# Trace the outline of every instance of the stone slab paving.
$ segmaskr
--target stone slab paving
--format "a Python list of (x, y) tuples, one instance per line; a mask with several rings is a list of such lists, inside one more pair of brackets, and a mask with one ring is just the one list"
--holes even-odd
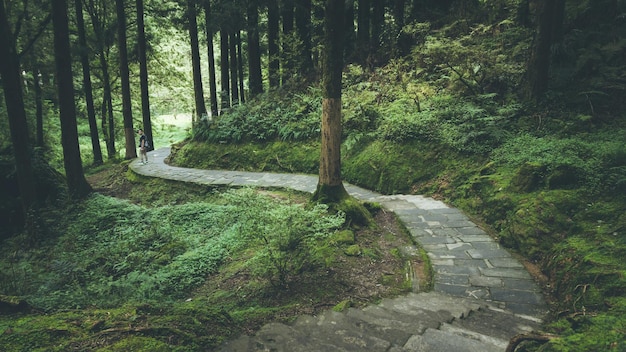
[[(379, 203), (386, 209), (395, 213), (406, 227), (415, 240), (428, 252), (434, 271), (434, 292), (484, 302), (497, 309), (504, 309), (513, 313), (538, 322), (547, 312), (547, 307), (540, 290), (522, 264), (511, 255), (459, 210), (431, 198), (418, 195), (383, 195), (346, 183), (346, 190), (357, 199)], [(137, 159), (131, 162), (130, 167), (136, 173), (147, 176), (208, 185), (225, 186), (252, 186), (290, 188), (299, 191), (312, 193), (316, 189), (318, 178), (312, 175), (261, 173), (234, 171), (189, 169), (167, 165), (163, 160), (170, 154), (170, 148), (162, 148), (148, 153), (149, 163), (144, 165)], [(429, 339), (427, 335), (418, 339)], [(442, 332), (433, 332), (434, 336)]]

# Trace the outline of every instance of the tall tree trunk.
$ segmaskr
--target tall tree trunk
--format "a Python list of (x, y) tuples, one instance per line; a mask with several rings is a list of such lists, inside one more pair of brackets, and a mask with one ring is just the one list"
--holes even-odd
[(230, 71), (229, 56), (228, 31), (223, 24), (220, 30), (220, 61), (221, 83), (221, 110), (224, 111), (231, 107), (230, 96)]
[(85, 179), (79, 148), (73, 83), (71, 54), (69, 40), (69, 31), (66, 0), (52, 0), (52, 9), (54, 36), (54, 48), (60, 116), (61, 134), (61, 142), (63, 149), (64, 165), (70, 196), (75, 199), (83, 198), (91, 192), (91, 188)]
[(237, 65), (236, 44), (235, 36), (234, 32), (229, 34), (229, 39), (230, 71), (232, 106), (238, 105), (239, 103), (238, 75)]
[(83, 87), (85, 95), (85, 101), (87, 110), (88, 120), (90, 128), (90, 135), (91, 139), (94, 165), (101, 165), (103, 162), (102, 152), (100, 144), (97, 121), (96, 119), (91, 78), (89, 60), (87, 52), (88, 51), (85, 33), (85, 28), (83, 16), (82, 0), (74, 0), (78, 34), (79, 40), (79, 49), (82, 68), (83, 83)]
[(341, 174), (341, 157), (340, 153), (342, 129), (341, 116), (343, 53), (342, 42), (343, 38), (344, 0), (326, 0), (326, 5), (324, 23), (324, 47), (322, 59), (322, 91), (323, 95), (322, 108), (321, 144), (319, 176), (318, 186), (313, 199), (333, 202), (338, 201), (346, 197), (347, 193), (342, 183)]
[(270, 88), (280, 87), (280, 69), (279, 36), (279, 10), (277, 0), (268, 0), (268, 63), (269, 61), (268, 68), (269, 84)]
[(111, 81), (106, 53), (105, 27), (104, 22), (105, 18), (101, 21), (99, 15), (96, 10), (93, 0), (88, 1), (88, 12), (90, 16), (93, 29), (97, 39), (97, 48), (101, 71), (102, 71), (103, 99), (101, 107), (101, 122), (102, 130), (107, 150), (107, 159), (112, 160), (117, 159), (117, 153), (115, 139), (115, 123), (113, 111)]
[(356, 56), (356, 33), (354, 25), (355, 18), (355, 14), (354, 1), (348, 1), (346, 5), (344, 20), (344, 24), (345, 28), (344, 33), (344, 57), (348, 63), (354, 63)]
[(204, 100), (199, 49), (199, 44), (197, 22), (197, 14), (195, 2), (192, 0), (187, 0), (187, 5), (189, 32), (191, 49), (193, 78), (194, 88), (195, 108), (196, 112), (194, 121), (198, 121), (206, 112), (206, 108)]
[(0, 73), (2, 77), (2, 82), (15, 160), (17, 175), (17, 179), (23, 214), (28, 214), (36, 202), (35, 180), (31, 162), (31, 146), (29, 140), (28, 126), (23, 99), (19, 63), (15, 44), (12, 39), (13, 35), (10, 30), (8, 20), (3, 1), (0, 1)]
[[(43, 99), (42, 84), (41, 75), (40, 71), (36, 69), (37, 70), (33, 70), (33, 76), (35, 97), (36, 111), (36, 145), (42, 149), (45, 145), (43, 127)], [(36, 65), (32, 67), (39, 67), (38, 59), (34, 58)]]
[(555, 13), (555, 5), (558, 0), (545, 0), (540, 3), (538, 15), (539, 19), (537, 32), (528, 65), (527, 72), (528, 87), (527, 90), (527, 97), (535, 101), (540, 101), (548, 87), (551, 56), (550, 48), (552, 44), (552, 36), (554, 32), (553, 25), (553, 21)]
[(370, 34), (370, 12), (370, 0), (358, 0), (357, 37), (357, 46), (356, 48), (358, 60), (363, 63), (369, 54)]
[(370, 55), (380, 56), (378, 54), (382, 40), (383, 29), (385, 16), (385, 7), (383, 1), (373, 1), (372, 7), (371, 24), (370, 52)]
[(247, 14), (247, 30), (248, 34), (247, 38), (248, 50), (248, 61), (249, 83), (249, 94), (253, 97), (263, 92), (263, 87), (261, 67), (261, 60), (259, 39), (258, 10), (258, 4), (254, 1), (248, 1)]
[(241, 104), (245, 103), (244, 80), (245, 80), (243, 68), (243, 58), (242, 47), (241, 32), (239, 29), (235, 34), (236, 38), (237, 50), (237, 60), (239, 91), (240, 92), (239, 97)]
[(150, 111), (148, 76), (147, 61), (145, 28), (144, 19), (144, 5), (143, 0), (136, 0), (137, 30), (138, 56), (140, 71), (140, 84), (142, 108), (142, 113), (143, 131), (149, 141), (151, 141), (149, 150), (153, 150), (155, 146), (152, 130)]
[(294, 69), (294, 59), (297, 53), (293, 52), (292, 34), (294, 29), (294, 0), (281, 0), (282, 7), (281, 11), (282, 19), (282, 53), (283, 53), (281, 62), (282, 68), (281, 75), (281, 79), (283, 86), (292, 77)]
[(102, 49), (100, 53), (100, 63), (102, 71), (103, 87), (102, 118), (102, 129), (105, 137), (105, 141), (107, 148), (107, 156), (109, 160), (117, 159), (117, 154), (115, 136), (115, 121), (113, 113), (112, 95), (111, 80), (108, 66), (108, 62), (105, 55), (104, 49)]
[(214, 49), (213, 37), (214, 35), (213, 27), (211, 23), (212, 18), (211, 13), (210, 0), (204, 0), (205, 19), (205, 23), (207, 40), (208, 62), (209, 68), (210, 100), (210, 104), (211, 116), (218, 116), (218, 109), (216, 79)]
[(120, 77), (121, 81), (123, 110), (123, 121), (125, 137), (125, 159), (132, 159), (137, 157), (137, 152), (136, 148), (135, 135), (133, 128), (132, 105), (130, 87), (130, 76), (128, 62), (126, 27), (126, 17), (124, 5), (124, 0), (116, 0), (116, 11), (118, 19), (118, 36), (119, 58)]
[(295, 7), (295, 21), (299, 39), (302, 43), (302, 49), (299, 56), (298, 70), (306, 75), (312, 70), (313, 66), (312, 57), (311, 32), (312, 22), (311, 24), (312, 8), (312, 4), (311, 0), (297, 0)]
[(405, 8), (406, 0), (394, 0), (393, 6), (394, 28), (394, 34), (397, 39), (396, 47), (398, 51), (397, 51), (396, 55), (400, 57), (408, 55), (411, 45), (410, 40), (406, 34), (403, 30), (405, 23)]

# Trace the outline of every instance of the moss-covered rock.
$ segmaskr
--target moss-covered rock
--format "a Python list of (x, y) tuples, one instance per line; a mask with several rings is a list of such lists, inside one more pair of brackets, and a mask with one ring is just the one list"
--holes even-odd
[(538, 189), (542, 182), (545, 176), (546, 168), (544, 165), (537, 163), (524, 163), (516, 172), (510, 184), (511, 188), (514, 192), (525, 193), (533, 191)]
[(351, 245), (355, 243), (355, 235), (353, 231), (348, 229), (340, 231), (339, 231), (334, 234), (332, 238), (332, 240), (336, 243), (341, 245), (342, 244)]
[(356, 244), (349, 246), (344, 250), (344, 253), (348, 256), (357, 256), (361, 255), (362, 251), (360, 246)]

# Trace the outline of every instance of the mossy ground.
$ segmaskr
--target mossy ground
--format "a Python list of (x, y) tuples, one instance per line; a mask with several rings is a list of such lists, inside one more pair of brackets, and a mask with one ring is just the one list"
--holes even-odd
[[(274, 287), (265, 278), (256, 276), (246, 262), (254, 253), (253, 247), (231, 256), (216, 272), (207, 276), (204, 284), (187, 293), (184, 298), (157, 302), (133, 303), (105, 308), (96, 306), (78, 306), (74, 309), (42, 311), (36, 308), (9, 315), (0, 315), (0, 350), (9, 352), (18, 351), (66, 351), (70, 350), (109, 351), (202, 351), (211, 350), (225, 339), (241, 333), (252, 333), (267, 321), (289, 321), (298, 314), (315, 314), (341, 303), (358, 306), (409, 291), (412, 285), (404, 279), (407, 259), (397, 255), (395, 248), (411, 243), (410, 238), (392, 214), (383, 212), (374, 204), (368, 204), (373, 216), (371, 225), (345, 229), (319, 247), (319, 252), (325, 259), (323, 266), (307, 268), (285, 288)], [(128, 172), (126, 163), (90, 174), (89, 180), (98, 192), (114, 197), (124, 198), (140, 207), (155, 207), (196, 202), (220, 202), (219, 189), (141, 177)], [(297, 192), (274, 190), (258, 190), (273, 197), (299, 203), (308, 202), (309, 196)], [(410, 258), (411, 265), (419, 268), (426, 265), (422, 258)], [(360, 253), (345, 255), (350, 245), (359, 245)], [(174, 252), (182, 250), (174, 244), (160, 249)], [(11, 281), (11, 273), (4, 273), (3, 285)], [(46, 242), (38, 245), (38, 251), (45, 251)], [(427, 287), (428, 277), (421, 277), (423, 287)], [(22, 249), (18, 254), (28, 256), (29, 251)], [(59, 217), (56, 222), (73, 220)], [(59, 294), (72, 295), (71, 291)]]
[[(495, 163), (487, 159), (445, 150), (429, 143), (415, 142), (400, 145), (376, 141), (362, 144), (344, 154), (342, 174), (345, 181), (384, 193), (413, 193), (426, 194), (445, 201), (466, 211), (475, 221), (485, 225), (489, 232), (510, 250), (526, 258), (528, 266), (543, 286), (547, 297), (553, 306), (546, 329), (561, 336), (540, 348), (556, 351), (625, 350), (626, 333), (623, 327), (626, 323), (623, 313), (625, 307), (623, 298), (626, 294), (626, 265), (622, 259), (626, 254), (626, 199), (624, 195), (591, 193), (585, 186), (570, 183), (555, 185), (554, 178), (539, 165), (527, 165), (517, 168)], [(256, 154), (241, 155), (248, 165), (260, 164), (255, 160)], [(183, 152), (172, 159), (177, 163), (189, 165)], [(291, 145), (281, 142), (281, 147), (298, 150), (302, 143)], [(198, 150), (196, 142), (181, 147)], [(275, 152), (276, 144), (268, 143), (266, 148)], [(310, 172), (310, 169), (295, 169), (296, 172)], [(259, 144), (254, 147), (264, 149), (266, 144)], [(217, 146), (206, 145), (202, 148), (213, 149)], [(207, 154), (197, 158), (212, 158)]]

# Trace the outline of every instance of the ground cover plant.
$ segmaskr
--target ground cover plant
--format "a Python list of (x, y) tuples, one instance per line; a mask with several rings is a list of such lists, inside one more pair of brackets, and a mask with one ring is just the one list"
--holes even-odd
[[(626, 136), (623, 114), (607, 107), (602, 113), (581, 106), (569, 87), (565, 96), (551, 90), (548, 100), (538, 105), (522, 101), (515, 92), (520, 86), (524, 56), (520, 54), (527, 43), (523, 30), (504, 22), (495, 26), (464, 29), (452, 25), (425, 36), (423, 46), (416, 48), (411, 56), (391, 61), (387, 66), (369, 70), (358, 65), (351, 65), (344, 71), (342, 169), (344, 180), (383, 193), (413, 193), (430, 195), (465, 210), (507, 248), (524, 256), (544, 288), (553, 309), (544, 330), (559, 337), (546, 344), (529, 346), (530, 350), (559, 351), (620, 350), (625, 348), (624, 297), (626, 293), (626, 267), (621, 259), (625, 253), (626, 209), (625, 183), (626, 151), (623, 142)], [(208, 160), (212, 155), (227, 156), (207, 162), (206, 167), (316, 173), (312, 168), (319, 153), (304, 159), (290, 159), (284, 155), (319, 148), (316, 139), (305, 134), (284, 132), (271, 134), (272, 138), (256, 138), (269, 135), (261, 128), (278, 124), (280, 114), (265, 114), (265, 125), (245, 124), (251, 111), (290, 111), (306, 122), (319, 117), (319, 108), (309, 103), (317, 91), (286, 92), (286, 100), (261, 100), (247, 107), (244, 115), (235, 110), (224, 121), (237, 120), (252, 129), (244, 133), (227, 122), (199, 128), (186, 143), (176, 147), (173, 161), (181, 165), (194, 165), (197, 160)], [(229, 157), (239, 148), (250, 152), (239, 154), (235, 163)], [(484, 58), (485, 62), (463, 59), (469, 57)], [(221, 144), (211, 137), (220, 135)]]
[[(20, 236), (6, 241), (2, 245), (2, 303), (13, 299), (23, 303), (17, 315), (0, 315), (0, 345), (3, 351), (129, 350), (198, 351), (211, 350), (226, 338), (242, 332), (251, 332), (268, 320), (287, 320), (298, 314), (311, 314), (338, 304), (360, 305), (382, 297), (406, 292), (412, 285), (404, 279), (405, 261), (394, 248), (409, 243), (409, 237), (390, 214), (379, 212), (376, 217), (380, 227), (354, 229), (344, 226), (344, 214), (329, 214), (323, 205), (307, 206), (307, 195), (287, 191), (244, 189), (218, 189), (136, 177), (122, 166), (95, 172), (89, 180), (99, 192), (61, 212), (53, 211), (45, 216), (68, 221), (50, 221), (52, 237), (27, 251)], [(345, 254), (349, 246), (361, 248), (350, 255)]]

